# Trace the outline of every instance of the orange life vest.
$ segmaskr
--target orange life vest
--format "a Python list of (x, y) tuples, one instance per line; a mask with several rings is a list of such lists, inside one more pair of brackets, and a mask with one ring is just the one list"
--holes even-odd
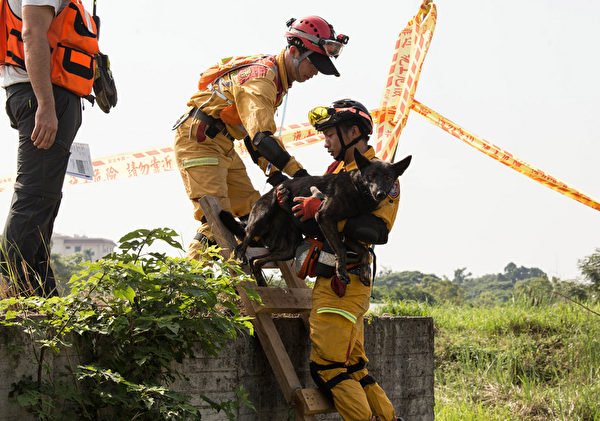
[(220, 63), (210, 67), (201, 74), (198, 84), (198, 90), (206, 90), (214, 81), (228, 73), (255, 64), (262, 64), (270, 67), (273, 63), (271, 62), (266, 63), (265, 60), (268, 56), (264, 55), (254, 55), (250, 56), (229, 57), (222, 59)]
[(250, 56), (245, 56), (229, 57), (222, 59), (220, 63), (209, 68), (201, 74), (198, 84), (199, 90), (209, 90), (227, 102), (229, 105), (220, 111), (219, 117), (227, 124), (234, 125), (243, 125), (239, 116), (236, 105), (227, 99), (221, 91), (220, 82), (222, 77), (232, 72), (252, 66), (263, 66), (267, 69), (274, 69), (276, 78), (275, 83), (277, 87), (277, 91), (276, 106), (280, 105), (283, 95), (281, 84), (275, 56), (259, 55), (254, 55)]
[[(96, 24), (90, 14), (86, 12), (80, 0), (71, 0), (67, 5), (52, 21), (47, 34), (49, 45), (51, 49), (51, 77), (52, 83), (65, 88), (80, 96), (85, 96), (91, 93), (93, 85), (95, 68), (94, 55), (99, 52)], [(7, 0), (0, 0), (1, 7), (0, 12), (1, 22), (3, 27), (0, 31), (0, 65), (9, 65), (25, 69), (24, 47), (22, 37), (22, 20), (11, 10)]]

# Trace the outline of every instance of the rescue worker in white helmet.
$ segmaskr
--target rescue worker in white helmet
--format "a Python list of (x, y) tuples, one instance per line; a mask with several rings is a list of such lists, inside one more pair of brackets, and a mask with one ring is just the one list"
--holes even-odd
[[(347, 285), (335, 276), (335, 258), (323, 258), (323, 253), (332, 252), (324, 243), (320, 253), (297, 253), (297, 267), (314, 268), (314, 272), (300, 275), (317, 276), (312, 295), (312, 309), (310, 315), (310, 335), (311, 343), (310, 364), (311, 374), (318, 387), (329, 397), (344, 420), (361, 421), (379, 420), (384, 421), (398, 420), (393, 406), (381, 387), (369, 374), (366, 365), (368, 361), (364, 347), (364, 315), (369, 307), (372, 283), (363, 284), (358, 275), (358, 265), (352, 262), (351, 252), (347, 257), (351, 281)], [(354, 149), (358, 149), (367, 159), (376, 159), (374, 149), (367, 144), (373, 129), (372, 119), (368, 111), (361, 103), (348, 99), (334, 101), (331, 107), (316, 107), (308, 113), (311, 124), (325, 135), (325, 147), (335, 160), (327, 169), (327, 174), (357, 169), (354, 159)], [(367, 248), (371, 244), (385, 244), (397, 213), (399, 198), (399, 184), (397, 179), (392, 189), (376, 210), (370, 214), (357, 216), (340, 222), (337, 227), (344, 235), (359, 241)], [(278, 187), (278, 201), (283, 206), (291, 206), (296, 216), (303, 222), (310, 222), (321, 205), (321, 200), (316, 197), (295, 197), (292, 204), (286, 189)], [(315, 265), (298, 259), (307, 258), (318, 256)]]
[(188, 110), (175, 125), (175, 157), (188, 195), (194, 206), (194, 217), (202, 222), (189, 248), (188, 257), (195, 258), (214, 240), (198, 202), (201, 197), (208, 195), (217, 197), (223, 210), (228, 211), (236, 217), (245, 217), (260, 194), (253, 186), (246, 172), (245, 166), (234, 148), (234, 140), (243, 139), (252, 159), (264, 172), (269, 183), (276, 186), (289, 177), (299, 177), (308, 175), (307, 171), (288, 153), (276, 134), (275, 111), (294, 82), (302, 83), (319, 73), (340, 76), (331, 59), (338, 58), (349, 37), (336, 34), (332, 26), (319, 16), (309, 16), (298, 20), (290, 19), (287, 23), (287, 47), (278, 54), (223, 59), (220, 65), (211, 67), (200, 76), (199, 89), (188, 102)]

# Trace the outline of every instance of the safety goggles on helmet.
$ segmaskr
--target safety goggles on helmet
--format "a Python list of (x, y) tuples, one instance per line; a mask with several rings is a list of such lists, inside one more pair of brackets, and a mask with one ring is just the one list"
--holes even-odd
[(329, 57), (338, 58), (342, 51), (345, 44), (347, 44), (349, 37), (342, 34), (338, 35), (337, 39), (332, 39), (320, 38), (318, 37), (299, 30), (295, 28), (289, 28), (287, 33), (290, 35), (299, 37), (309, 41), (320, 48), (323, 54)]
[(334, 126), (343, 121), (358, 117), (359, 116), (365, 119), (369, 122), (369, 134), (372, 133), (372, 129), (373, 125), (371, 116), (363, 111), (352, 107), (344, 108), (334, 108), (322, 106), (318, 106), (310, 110), (308, 115), (310, 124), (320, 131), (325, 128)]
[(315, 127), (324, 123), (329, 120), (331, 116), (329, 107), (321, 106), (317, 106), (309, 111), (308, 116), (310, 124)]
[(338, 58), (342, 51), (344, 46), (348, 43), (349, 37), (343, 34), (339, 34), (336, 38), (336, 40), (330, 39), (320, 39), (319, 44), (323, 49), (329, 57)]

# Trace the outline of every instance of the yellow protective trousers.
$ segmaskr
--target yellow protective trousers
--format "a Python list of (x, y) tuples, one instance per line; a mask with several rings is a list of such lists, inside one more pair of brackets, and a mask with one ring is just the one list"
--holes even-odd
[[(246, 215), (250, 212), (252, 204), (260, 197), (259, 191), (255, 190), (247, 174), (245, 166), (235, 149), (232, 141), (220, 133), (213, 138), (206, 137), (201, 143), (196, 140), (197, 120), (189, 118), (176, 129), (174, 150), (176, 159), (185, 188), (187, 194), (194, 206), (194, 219), (203, 222), (197, 231), (212, 240), (212, 234), (204, 219), (204, 215), (198, 201), (202, 197), (206, 195), (215, 196), (219, 201), (222, 209), (230, 212), (237, 217)], [(205, 246), (203, 242), (194, 239), (189, 247), (188, 256), (196, 259), (198, 254), (202, 252)]]
[(311, 362), (311, 374), (317, 386), (327, 394), (344, 420), (361, 421), (370, 421), (374, 415), (379, 421), (391, 421), (395, 419), (395, 411), (384, 391), (368, 373), (366, 366), (368, 362), (364, 348), (364, 315), (368, 309), (371, 287), (361, 283), (357, 275), (350, 274), (351, 281), (343, 297), (339, 297), (331, 288), (331, 278), (318, 277), (313, 290), (312, 299), (312, 308), (310, 316)]

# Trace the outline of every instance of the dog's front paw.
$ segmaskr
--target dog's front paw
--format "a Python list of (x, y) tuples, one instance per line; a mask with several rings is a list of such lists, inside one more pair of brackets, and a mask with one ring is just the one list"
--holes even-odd
[(234, 258), (242, 263), (242, 265), (248, 265), (248, 261), (246, 256), (245, 254), (245, 250), (243, 250), (242, 244), (238, 244), (235, 248), (234, 253)]

